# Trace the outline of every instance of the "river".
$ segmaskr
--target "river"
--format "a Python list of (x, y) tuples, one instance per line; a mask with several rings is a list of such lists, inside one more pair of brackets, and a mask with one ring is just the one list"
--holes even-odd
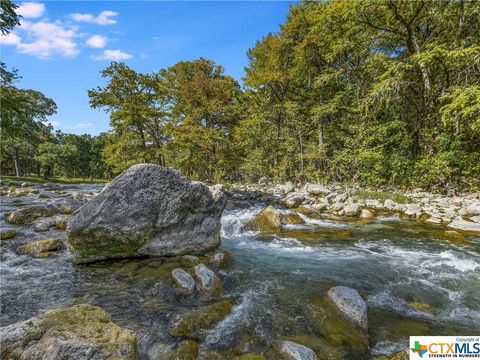
[[(236, 301), (232, 312), (214, 328), (204, 332), (200, 348), (202, 355), (214, 351), (227, 359), (233, 354), (250, 352), (261, 353), (276, 339), (289, 339), (311, 347), (323, 359), (371, 359), (374, 355), (388, 354), (406, 347), (409, 335), (475, 335), (480, 331), (480, 237), (473, 236), (448, 238), (443, 227), (399, 220), (396, 216), (380, 217), (372, 221), (335, 221), (306, 219), (306, 224), (286, 226), (277, 236), (244, 231), (243, 227), (262, 207), (257, 207), (225, 211), (222, 220), (222, 249), (231, 253), (232, 265), (219, 273), (224, 283), (224, 296)], [(18, 245), (48, 237), (64, 237), (64, 232), (51, 230), (47, 233), (34, 232), (32, 226), (22, 226), (15, 238), (4, 242), (1, 248), (1, 318), (2, 326), (31, 317), (56, 306), (86, 302), (103, 307), (119, 325), (133, 330), (137, 335), (141, 358), (148, 359), (148, 349), (157, 342), (172, 344), (179, 340), (169, 336), (168, 327), (173, 318), (182, 311), (200, 306), (196, 299), (178, 302), (171, 285), (170, 270), (185, 265), (180, 258), (126, 260), (85, 265), (73, 265), (69, 251), (62, 251), (57, 256), (38, 258), (17, 254), (13, 251)], [(324, 299), (328, 288), (342, 284), (357, 289), (368, 305), (369, 332), (362, 335), (337, 315)], [(26, 196), (16, 198), (2, 197), (2, 212), (43, 200)]]

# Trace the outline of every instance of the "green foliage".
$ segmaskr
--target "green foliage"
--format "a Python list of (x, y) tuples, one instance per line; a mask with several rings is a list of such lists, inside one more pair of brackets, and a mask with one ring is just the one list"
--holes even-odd
[(2, 0), (0, 3), (0, 10), (1, 8), (0, 17), (0, 30), (2, 35), (6, 35), (10, 33), (15, 26), (20, 25), (20, 17), (16, 14), (15, 10), (18, 6), (10, 0)]
[(53, 100), (38, 91), (27, 89), (19, 89), (13, 84), (19, 77), (16, 70), (8, 70), (5, 64), (1, 62), (1, 106), (2, 112), (0, 137), (1, 135), (1, 175), (14, 174), (18, 177), (31, 174), (42, 175), (46, 178), (61, 175), (69, 177), (96, 178), (111, 177), (112, 173), (103, 158), (102, 153), (105, 143), (105, 133), (95, 137), (88, 135), (65, 134), (58, 131), (53, 135), (51, 125), (47, 124), (47, 119), (56, 112), (56, 106)]
[(291, 7), (287, 20), (277, 33), (270, 34), (248, 51), (250, 63), (246, 70), (245, 82), (248, 96), (247, 119), (240, 122), (242, 138), (237, 138), (244, 161), (240, 168), (248, 180), (265, 175), (277, 180), (333, 180), (379, 186), (387, 185), (436, 187), (441, 188), (456, 186), (474, 188), (480, 184), (479, 160), (480, 156), (480, 74), (479, 70), (480, 54), (478, 31), (480, 27), (480, 3), (471, 1), (425, 2), (355, 1), (305, 2)]
[(232, 163), (229, 142), (232, 129), (239, 116), (241, 91), (237, 83), (233, 78), (223, 75), (223, 68), (206, 59), (201, 58), (193, 61), (182, 61), (167, 69), (163, 69), (156, 73), (148, 74), (138, 73), (121, 63), (113, 63), (102, 71), (102, 76), (109, 79), (108, 84), (89, 91), (90, 103), (93, 108), (104, 108), (110, 115), (112, 131), (105, 147), (105, 155), (108, 163), (118, 171), (139, 162), (152, 162), (176, 167), (191, 178), (212, 181), (221, 179), (231, 171)]

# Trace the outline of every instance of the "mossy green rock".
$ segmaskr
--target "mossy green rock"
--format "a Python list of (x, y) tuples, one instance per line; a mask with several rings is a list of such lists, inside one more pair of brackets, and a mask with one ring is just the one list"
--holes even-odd
[(175, 350), (175, 355), (174, 359), (177, 360), (196, 360), (198, 355), (198, 344), (196, 341), (190, 340), (185, 340), (187, 341), (180, 342), (177, 346)]
[(55, 239), (45, 239), (41, 240), (17, 247), (16, 252), (19, 254), (24, 254), (37, 255), (58, 250), (62, 244), (61, 240)]
[(7, 221), (13, 224), (20, 225), (31, 223), (35, 220), (40, 217), (49, 217), (53, 215), (57, 211), (53, 206), (39, 205), (30, 205), (30, 206), (18, 209), (14, 211), (7, 216)]
[(262, 355), (252, 354), (246, 354), (238, 356), (237, 356), (232, 359), (234, 360), (263, 360), (267, 359)]
[(306, 222), (297, 214), (295, 213), (289, 213), (287, 214), (282, 214), (281, 217), (281, 223), (284, 224), (302, 224)]
[(5, 240), (10, 239), (16, 236), (17, 233), (15, 229), (9, 228), (4, 228), (0, 230), (0, 236), (1, 240)]
[(80, 304), (69, 308), (52, 310), (34, 318), (1, 328), (1, 335), (0, 340), (2, 352), (2, 358), (21, 359), (89, 359), (95, 360), (104, 359), (130, 360), (138, 358), (136, 337), (130, 330), (124, 329), (113, 323), (109, 314), (99, 307), (86, 304)]
[(196, 310), (192, 310), (185, 313), (170, 327), (170, 334), (174, 336), (190, 336), (194, 337), (199, 330), (212, 328), (230, 313), (234, 303), (230, 300), (223, 300)]
[(249, 230), (268, 232), (276, 232), (280, 231), (281, 227), (281, 215), (279, 211), (272, 206), (268, 206), (268, 207), (264, 209), (258, 214), (246, 225), (246, 229)]
[(375, 360), (407, 360), (409, 359), (408, 352), (409, 351), (403, 350), (398, 352), (385, 356), (376, 357)]

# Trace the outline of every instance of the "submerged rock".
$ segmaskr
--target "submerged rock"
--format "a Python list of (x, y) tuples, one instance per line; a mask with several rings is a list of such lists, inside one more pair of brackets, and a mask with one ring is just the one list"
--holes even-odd
[(203, 264), (197, 264), (193, 269), (193, 274), (197, 282), (197, 290), (202, 297), (206, 298), (210, 298), (219, 296), (222, 292), (222, 286), (221, 281), (218, 277), (213, 271)]
[(99, 307), (82, 304), (65, 309), (52, 310), (33, 318), (0, 328), (0, 339), (2, 358), (23, 359), (58, 359), (95, 360), (106, 359), (133, 360), (138, 358), (136, 338), (132, 332), (113, 323), (109, 314)]
[(174, 336), (194, 336), (199, 330), (212, 328), (230, 313), (234, 303), (230, 300), (223, 300), (218, 302), (217, 302), (200, 309), (188, 311), (179, 317), (170, 328), (170, 334)]
[(457, 219), (448, 224), (448, 228), (452, 228), (457, 230), (461, 230), (467, 232), (476, 233), (480, 233), (480, 223), (477, 223), (460, 219)]
[(177, 269), (172, 270), (172, 277), (174, 284), (175, 290), (177, 295), (182, 296), (187, 296), (192, 295), (195, 291), (195, 281), (189, 273), (184, 270), (180, 268), (175, 268)]
[(40, 217), (49, 217), (55, 214), (55, 209), (53, 206), (41, 205), (30, 205), (30, 206), (18, 209), (14, 211), (7, 216), (7, 221), (13, 224), (20, 225), (31, 223), (35, 220)]
[(16, 252), (19, 254), (23, 254), (38, 255), (42, 253), (45, 253), (59, 250), (62, 244), (61, 240), (55, 239), (45, 239), (41, 240), (17, 247)]
[(354, 289), (343, 286), (337, 286), (328, 290), (328, 298), (332, 301), (339, 311), (351, 321), (363, 330), (368, 330), (367, 311), (367, 305), (356, 290)]
[(68, 242), (76, 253), (77, 262), (86, 262), (110, 258), (119, 258), (143, 255), (158, 256), (173, 256), (185, 254), (203, 254), (217, 247), (220, 243), (220, 220), (226, 201), (222, 189), (217, 187), (211, 191), (201, 183), (188, 181), (175, 170), (152, 164), (139, 164), (131, 167), (125, 171), (104, 188), (102, 192), (79, 209), (70, 217), (67, 227)]

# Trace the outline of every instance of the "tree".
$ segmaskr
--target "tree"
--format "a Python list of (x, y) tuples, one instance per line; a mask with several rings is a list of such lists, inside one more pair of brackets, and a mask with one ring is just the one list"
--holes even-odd
[(14, 4), (11, 0), (2, 0), (0, 3), (0, 10), (1, 8), (0, 17), (0, 30), (3, 35), (7, 35), (12, 31), (15, 26), (20, 25), (19, 15), (15, 14), (15, 10), (18, 6)]
[(56, 111), (56, 105), (53, 100), (47, 97), (40, 92), (29, 89), (18, 89), (12, 84), (18, 77), (16, 71), (7, 71), (4, 63), (1, 63), (1, 92), (0, 103), (2, 111), (1, 124), (1, 135), (3, 146), (3, 151), (9, 154), (13, 163), (16, 176), (20, 176), (21, 172), (21, 154), (30, 155), (30, 146), (37, 144), (47, 138), (50, 130), (49, 125), (45, 124), (48, 116), (53, 115)]
[(241, 90), (238, 84), (232, 77), (224, 75), (222, 67), (207, 59), (201, 58), (193, 61), (182, 61), (159, 73), (165, 82), (165, 88), (168, 94), (171, 107), (168, 123), (168, 132), (171, 138), (168, 146), (174, 156), (173, 163), (191, 177), (210, 181), (219, 180), (230, 171), (229, 150), (228, 146), (233, 129), (240, 117)]
[(137, 162), (154, 162), (164, 165), (165, 163), (163, 148), (166, 138), (162, 131), (165, 121), (165, 115), (167, 106), (165, 97), (162, 93), (161, 84), (156, 74), (139, 74), (124, 64), (114, 62), (101, 72), (102, 77), (109, 79), (108, 85), (89, 90), (90, 104), (92, 108), (104, 108), (110, 115), (110, 123), (116, 137), (115, 141), (108, 145), (109, 163), (119, 171)]

